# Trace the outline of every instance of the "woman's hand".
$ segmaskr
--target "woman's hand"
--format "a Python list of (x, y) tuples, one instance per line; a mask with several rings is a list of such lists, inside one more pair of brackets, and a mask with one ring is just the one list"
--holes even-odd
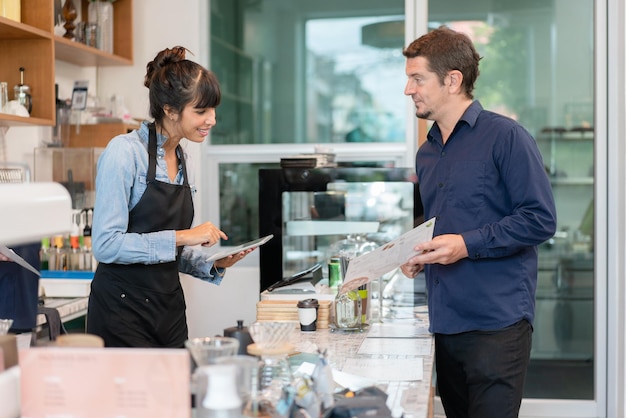
[(176, 246), (187, 245), (194, 245), (211, 246), (217, 244), (222, 239), (227, 240), (228, 236), (211, 222), (207, 222), (192, 228), (191, 229), (176, 231)]
[(227, 268), (232, 266), (236, 263), (242, 259), (248, 254), (253, 251), (256, 247), (225, 257), (221, 259), (216, 260), (214, 263), (214, 267), (219, 268)]

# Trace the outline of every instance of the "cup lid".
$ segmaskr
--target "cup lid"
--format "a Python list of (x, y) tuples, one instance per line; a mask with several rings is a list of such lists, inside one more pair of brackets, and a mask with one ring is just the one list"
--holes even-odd
[(303, 299), (305, 300), (300, 300), (297, 305), (298, 308), (315, 308), (319, 307), (319, 303), (317, 299)]

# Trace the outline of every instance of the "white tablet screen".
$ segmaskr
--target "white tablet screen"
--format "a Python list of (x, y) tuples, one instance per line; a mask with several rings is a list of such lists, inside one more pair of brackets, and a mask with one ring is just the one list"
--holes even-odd
[(264, 244), (274, 237), (272, 233), (270, 235), (247, 242), (231, 248), (220, 251), (210, 255), (207, 259), (207, 261), (212, 261), (224, 258), (230, 255), (236, 254), (242, 251), (244, 251), (250, 248), (254, 248)]

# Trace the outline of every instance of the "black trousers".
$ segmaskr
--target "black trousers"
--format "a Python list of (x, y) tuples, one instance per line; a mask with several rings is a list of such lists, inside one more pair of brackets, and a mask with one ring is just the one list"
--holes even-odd
[(435, 357), (438, 389), (447, 418), (518, 418), (522, 398), (524, 382), (529, 361), (532, 341), (532, 327), (525, 319), (505, 328), (492, 331), (475, 331), (451, 335), (435, 334)]

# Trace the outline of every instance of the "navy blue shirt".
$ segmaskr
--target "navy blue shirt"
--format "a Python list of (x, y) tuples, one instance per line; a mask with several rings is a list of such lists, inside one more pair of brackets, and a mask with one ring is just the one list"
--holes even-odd
[(426, 141), (419, 149), (416, 156), (416, 169), (426, 219), (437, 216), (434, 235), (462, 234), (470, 256), (450, 265), (431, 264), (425, 267), (431, 331), (435, 333), (454, 334), (467, 331), (500, 329), (523, 319), (533, 323), (538, 262), (537, 245), (552, 237), (556, 228), (556, 211), (550, 183), (540, 153), (532, 136), (520, 124), (509, 118), (483, 109), (478, 101), (473, 101), (457, 124), (444, 146), (439, 126), (434, 122)]

